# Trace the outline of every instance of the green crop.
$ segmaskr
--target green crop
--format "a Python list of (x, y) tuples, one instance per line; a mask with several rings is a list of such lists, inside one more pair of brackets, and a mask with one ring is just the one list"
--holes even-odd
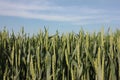
[(113, 32), (110, 30), (108, 32), (104, 32), (104, 29), (97, 33), (87, 33), (82, 30), (77, 34), (73, 32), (65, 34), (59, 35), (58, 30), (54, 36), (50, 36), (47, 29), (44, 30), (46, 31), (41, 31), (36, 35), (30, 36), (25, 33), (23, 27), (22, 29), (19, 33), (15, 34), (14, 31), (10, 33), (5, 29), (3, 29), (0, 33), (0, 79), (3, 80), (119, 80), (120, 78), (120, 30), (115, 30), (117, 31)]

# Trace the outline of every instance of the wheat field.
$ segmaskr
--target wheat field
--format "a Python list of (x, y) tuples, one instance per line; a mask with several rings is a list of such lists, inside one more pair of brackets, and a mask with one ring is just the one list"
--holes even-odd
[(0, 33), (0, 79), (3, 80), (119, 80), (120, 78), (120, 30), (117, 30), (113, 32), (110, 30), (106, 33), (103, 28), (100, 32), (89, 33), (84, 31), (85, 30), (80, 30), (78, 34), (73, 33), (73, 32), (69, 33), (65, 33), (61, 35), (57, 32), (54, 36), (50, 36), (48, 30), (47, 31), (46, 27), (44, 31), (40, 30), (37, 35), (30, 36), (25, 33), (23, 27), (22, 30), (17, 34), (13, 33), (15, 32), (10, 33), (5, 29), (1, 30)]

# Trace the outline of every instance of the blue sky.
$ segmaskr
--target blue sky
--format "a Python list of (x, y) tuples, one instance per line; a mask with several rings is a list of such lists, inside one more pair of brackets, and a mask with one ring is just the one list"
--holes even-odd
[(57, 29), (60, 33), (64, 32), (64, 33), (73, 31), (77, 33), (81, 28), (81, 27), (86, 31), (92, 32), (95, 31), (100, 31), (101, 27), (105, 26), (104, 27), (106, 31), (107, 30), (109, 26), (110, 27), (114, 30), (120, 26), (120, 0), (0, 0), (0, 30), (3, 29), (3, 28), (5, 25), (10, 32), (12, 29), (16, 32), (18, 32), (23, 25), (24, 27), (26, 32), (29, 33), (37, 33), (39, 30), (40, 29), (44, 30), (44, 26), (45, 26), (49, 29), (49, 33), (53, 35), (56, 31)]

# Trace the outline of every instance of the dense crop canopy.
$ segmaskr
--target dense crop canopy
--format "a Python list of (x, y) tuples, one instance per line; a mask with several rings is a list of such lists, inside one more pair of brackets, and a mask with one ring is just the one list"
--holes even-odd
[(104, 30), (100, 31), (101, 32), (90, 34), (92, 33), (86, 33), (82, 30), (78, 33), (80, 34), (70, 33), (66, 34), (58, 35), (58, 31), (54, 36), (49, 36), (48, 30), (46, 28), (44, 32), (40, 31), (37, 35), (32, 36), (28, 36), (23, 30), (19, 33), (16, 36), (14, 32), (10, 33), (9, 34), (5, 28), (4, 30), (0, 31), (0, 79), (3, 80), (55, 80), (119, 80), (120, 78), (120, 30), (116, 30), (116, 32), (109, 31), (104, 33)]

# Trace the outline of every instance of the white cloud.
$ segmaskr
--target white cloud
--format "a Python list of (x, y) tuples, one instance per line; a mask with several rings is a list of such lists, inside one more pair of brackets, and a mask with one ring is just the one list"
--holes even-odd
[(8, 9), (21, 10), (56, 10), (61, 9), (61, 7), (53, 6), (47, 6), (43, 4), (36, 5), (30, 4), (20, 3), (16, 3), (10, 2), (0, 1), (0, 9)]
[[(90, 8), (88, 7), (72, 6), (71, 7), (59, 6), (53, 5), (53, 4), (48, 2), (48, 0), (42, 0), (39, 2), (38, 0), (35, 2), (32, 1), (31, 3), (26, 3), (25, 1), (20, 3), (7, 1), (7, 2), (2, 0), (1, 2), (0, 0), (0, 15), (7, 16), (14, 16), (28, 18), (38, 19), (52, 21), (64, 21), (69, 22), (75, 24), (84, 24), (101, 23), (107, 23), (112, 21), (113, 20), (119, 20), (120, 18), (120, 16), (116, 16), (112, 14), (116, 13), (114, 12), (113, 11), (111, 15), (107, 15), (110, 14), (110, 11), (105, 10), (101, 9)], [(119, 12), (118, 10), (117, 12)], [(37, 3), (38, 2), (40, 3)], [(45, 3), (42, 3), (43, 2)]]

